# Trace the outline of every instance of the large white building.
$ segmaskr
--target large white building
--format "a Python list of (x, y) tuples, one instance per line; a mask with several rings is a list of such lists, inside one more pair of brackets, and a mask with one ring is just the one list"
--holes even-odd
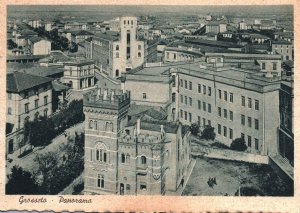
[(122, 17), (119, 19), (120, 31), (106, 31), (105, 33), (97, 34), (90, 40), (86, 41), (86, 56), (87, 58), (95, 60), (95, 65), (101, 70), (109, 75), (110, 77), (115, 78), (120, 77), (122, 73), (137, 67), (143, 64), (144, 60), (144, 42), (137, 40), (137, 17)]

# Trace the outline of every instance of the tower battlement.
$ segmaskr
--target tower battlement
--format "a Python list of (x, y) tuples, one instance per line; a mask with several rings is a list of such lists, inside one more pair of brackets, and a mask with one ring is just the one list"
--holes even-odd
[(83, 103), (84, 107), (94, 107), (98, 108), (117, 109), (115, 110), (120, 109), (125, 106), (130, 104), (130, 91), (123, 92), (122, 90), (111, 90), (98, 88), (91, 91), (83, 95)]

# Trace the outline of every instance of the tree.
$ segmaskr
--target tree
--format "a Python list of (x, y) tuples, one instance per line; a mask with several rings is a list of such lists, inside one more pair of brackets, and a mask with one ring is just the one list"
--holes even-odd
[(214, 128), (208, 125), (208, 127), (207, 125), (203, 131), (202, 130), (201, 138), (203, 139), (210, 140), (214, 140), (216, 136), (216, 133), (214, 132)]
[(238, 151), (245, 151), (247, 148), (245, 141), (243, 138), (237, 138), (233, 140), (230, 146), (230, 149)]
[(197, 136), (197, 135), (199, 132), (199, 125), (195, 123), (192, 123), (190, 128), (191, 132), (191, 134)]
[(11, 174), (9, 175), (7, 184), (6, 185), (6, 194), (37, 194), (38, 185), (37, 184), (35, 179), (30, 172), (23, 170), (23, 168), (18, 166), (14, 166), (11, 170)]
[(7, 48), (10, 50), (18, 47), (18, 45), (13, 41), (11, 40), (13, 39), (9, 39), (8, 41), (7, 39)]
[(70, 46), (69, 51), (73, 53), (73, 52), (77, 52), (78, 50), (78, 46), (75, 42), (71, 42)]

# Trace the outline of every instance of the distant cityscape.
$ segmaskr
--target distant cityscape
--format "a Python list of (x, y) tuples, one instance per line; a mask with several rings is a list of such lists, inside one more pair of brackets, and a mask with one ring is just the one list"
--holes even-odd
[(211, 195), (234, 196), (294, 196), (294, 128), (293, 124), (294, 52), (293, 6), (120, 6), (7, 6), (7, 80), (6, 133), (6, 194), (141, 195), (204, 196)]

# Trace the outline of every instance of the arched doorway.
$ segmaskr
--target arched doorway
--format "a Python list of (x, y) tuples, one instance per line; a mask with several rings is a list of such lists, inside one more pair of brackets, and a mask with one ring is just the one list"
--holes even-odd
[(124, 195), (124, 184), (122, 183), (120, 183), (120, 195)]

